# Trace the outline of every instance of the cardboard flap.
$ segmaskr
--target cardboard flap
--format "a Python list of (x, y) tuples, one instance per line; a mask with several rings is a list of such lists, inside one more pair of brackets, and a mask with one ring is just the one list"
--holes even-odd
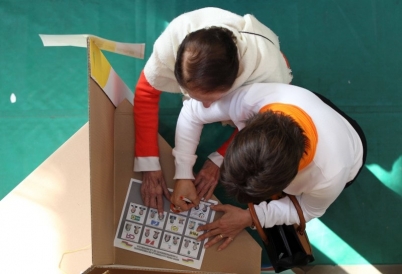
[(80, 273), (91, 264), (90, 209), (89, 159), (88, 146), (88, 124), (86, 124), (80, 129), (18, 185), (14, 190), (0, 201), (0, 264), (2, 273), (31, 273), (37, 271), (44, 273)]

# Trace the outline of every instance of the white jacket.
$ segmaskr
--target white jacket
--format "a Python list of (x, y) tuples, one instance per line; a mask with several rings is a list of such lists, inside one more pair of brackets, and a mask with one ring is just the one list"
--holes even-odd
[[(224, 27), (232, 31), (237, 38), (237, 43), (239, 58), (239, 73), (231, 91), (245, 84), (264, 82), (291, 83), (292, 78), (291, 71), (287, 66), (286, 62), (280, 50), (278, 37), (267, 27), (262, 24), (253, 16), (248, 14), (243, 17), (225, 10), (217, 8), (204, 8), (183, 14), (173, 20), (159, 37), (154, 44), (153, 52), (148, 60), (144, 69), (145, 76), (150, 84), (158, 90), (176, 93), (182, 92), (174, 76), (174, 67), (178, 48), (186, 35), (200, 29), (212, 26)], [(256, 34), (240, 33), (240, 31), (250, 32)], [(264, 35), (268, 40), (255, 34)]]

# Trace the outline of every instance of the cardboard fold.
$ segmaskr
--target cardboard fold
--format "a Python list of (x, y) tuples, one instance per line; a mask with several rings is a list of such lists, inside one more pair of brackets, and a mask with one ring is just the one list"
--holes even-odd
[(94, 81), (90, 78), (89, 83), (89, 98), (90, 102), (89, 113), (90, 171), (91, 215), (92, 253), (94, 265), (103, 264), (112, 264), (114, 256), (113, 251), (109, 245), (113, 242), (114, 232), (113, 220), (114, 214), (112, 206), (114, 202), (113, 195), (113, 165), (114, 161), (113, 144), (113, 120), (115, 108), (110, 102), (106, 95)]

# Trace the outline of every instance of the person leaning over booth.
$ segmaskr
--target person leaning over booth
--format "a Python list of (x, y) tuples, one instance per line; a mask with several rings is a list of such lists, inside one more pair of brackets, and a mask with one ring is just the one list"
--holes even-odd
[[(142, 199), (145, 205), (158, 209), (159, 213), (163, 213), (163, 195), (170, 199), (159, 161), (159, 150), (157, 141), (158, 127), (158, 107), (161, 91), (180, 93), (198, 100), (202, 100), (205, 107), (242, 85), (258, 82), (269, 82), (290, 83), (292, 78), (291, 71), (286, 59), (280, 50), (278, 37), (268, 28), (251, 15), (240, 16), (225, 10), (217, 8), (204, 8), (183, 14), (174, 19), (156, 41), (151, 55), (140, 75), (135, 91), (134, 104), (135, 148), (134, 171), (143, 173), (143, 179), (141, 190)], [(218, 151), (211, 154), (194, 180), (191, 184), (195, 185), (200, 198), (209, 199), (212, 195), (219, 178), (219, 169), (230, 138)]]
[[(232, 120), (240, 132), (233, 139), (226, 152), (221, 169), (220, 180), (229, 196), (236, 198), (240, 203), (256, 203), (255, 210), (261, 226), (267, 228), (277, 225), (299, 223), (298, 213), (288, 197), (266, 203), (272, 196), (282, 192), (296, 196), (301, 206), (306, 221), (322, 216), (340, 194), (344, 188), (350, 185), (359, 173), (365, 161), (367, 148), (364, 133), (358, 124), (323, 96), (293, 85), (274, 83), (257, 83), (241, 87), (212, 104), (207, 110), (201, 102), (191, 99), (184, 102), (177, 124), (175, 146), (172, 153), (175, 157), (176, 170), (175, 179), (193, 181), (191, 173), (196, 157), (195, 153), (203, 125), (222, 120)], [(206, 231), (198, 240), (212, 237), (206, 248), (224, 239), (219, 249), (225, 248), (241, 230), (253, 224), (249, 211), (229, 205), (210, 206), (213, 210), (225, 212), (218, 221), (199, 227), (199, 231)], [(186, 188), (176, 185), (171, 198), (184, 196), (197, 205), (197, 193), (195, 187), (187, 183)], [(186, 212), (190, 206), (181, 201), (175, 206)]]

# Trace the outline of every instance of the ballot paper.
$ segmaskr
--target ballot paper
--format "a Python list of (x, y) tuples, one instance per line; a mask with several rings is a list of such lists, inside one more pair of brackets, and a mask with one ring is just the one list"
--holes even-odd
[(199, 206), (191, 209), (189, 211), (176, 213), (170, 210), (170, 202), (164, 196), (164, 210), (163, 215), (159, 215), (156, 209), (144, 206), (142, 202), (140, 191), (141, 181), (131, 179), (114, 241), (114, 246), (120, 248), (150, 256), (160, 259), (198, 269), (202, 268), (201, 267), (205, 251), (204, 244), (206, 240), (200, 241), (196, 241), (197, 237), (203, 233), (195, 230), (200, 226), (213, 221), (215, 213), (209, 206), (217, 204), (217, 201), (209, 200), (200, 202)]

